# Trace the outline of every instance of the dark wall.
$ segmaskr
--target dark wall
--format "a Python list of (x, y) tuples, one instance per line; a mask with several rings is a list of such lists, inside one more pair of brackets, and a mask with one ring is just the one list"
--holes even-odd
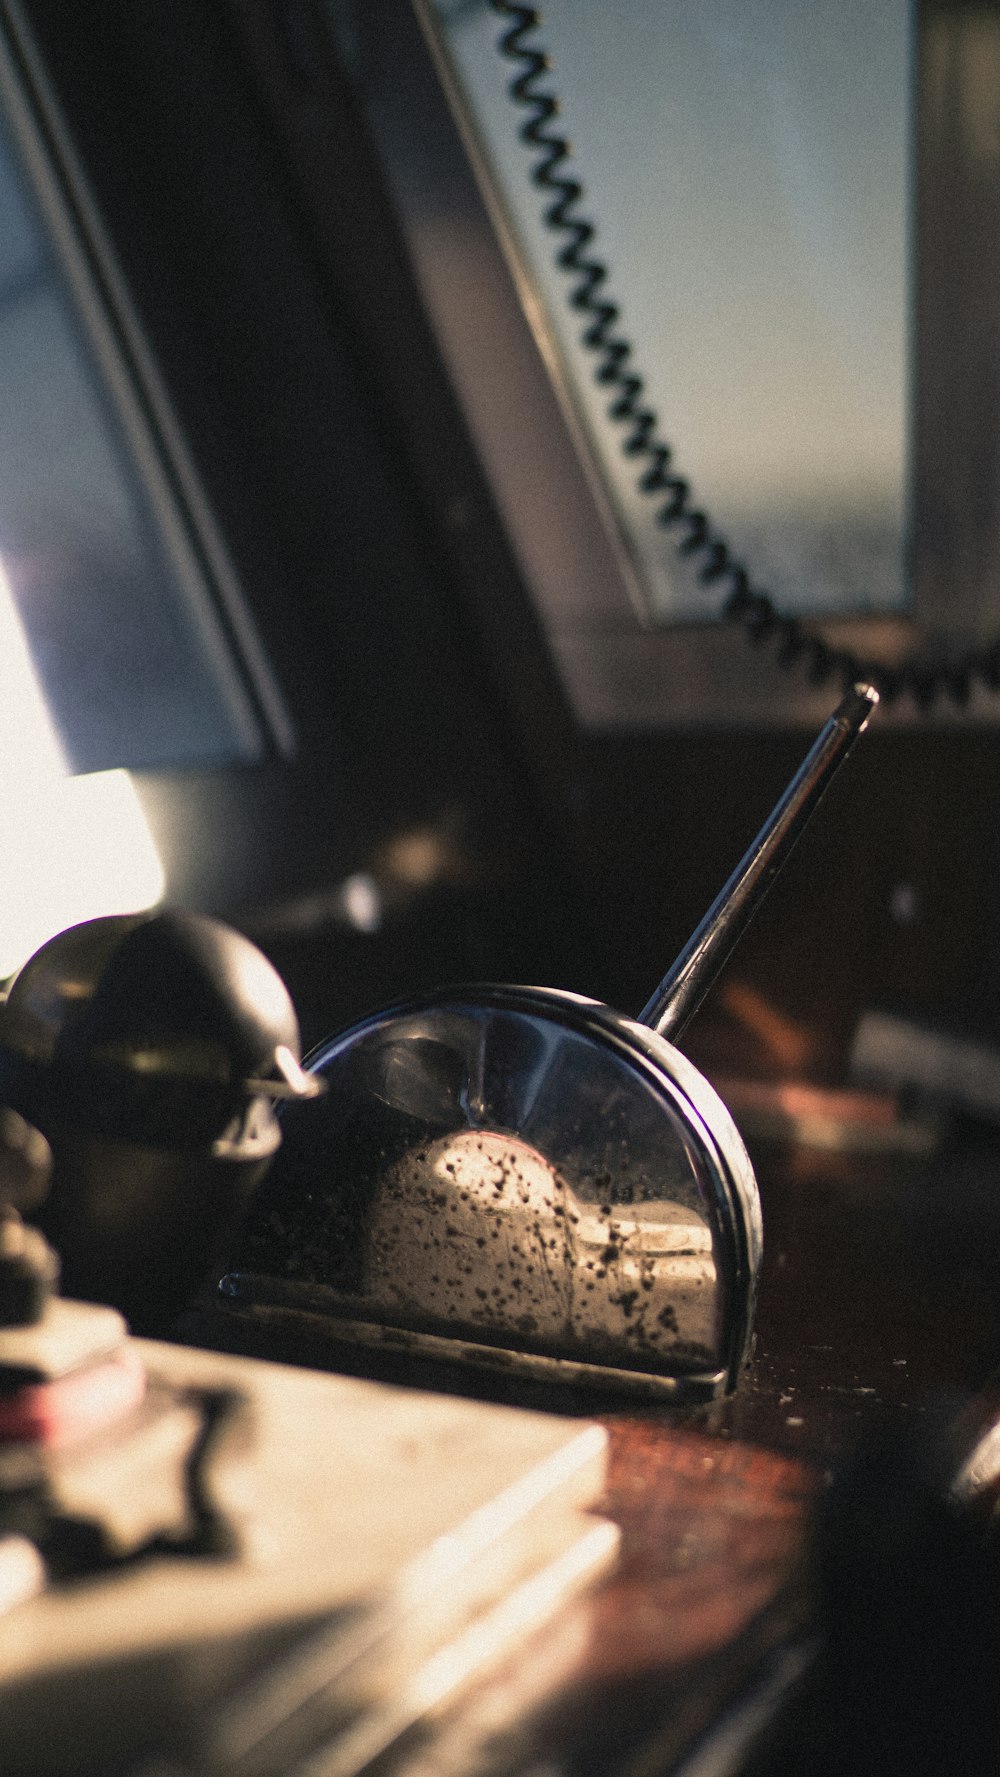
[[(576, 729), (546, 668), (545, 652), (418, 310), (404, 264), (397, 278), (349, 248), (376, 228), (387, 253), (397, 228), (376, 200), (380, 182), (366, 151), (366, 133), (315, 7), (302, 0), (267, 8), (233, 4), (258, 86), (299, 187), (312, 234), (387, 386), (396, 435), (413, 465), (504, 702), (508, 724), (532, 760), (554, 838), (569, 871), (560, 888), (571, 944), (569, 984), (637, 1010), (712, 898), (800, 760), (808, 739), (797, 733), (635, 734), (587, 735)], [(889, 730), (874, 722), (732, 964), (728, 974), (803, 1029), (808, 1070), (837, 1077), (859, 1009), (885, 999), (916, 1009), (993, 1017), (1000, 974), (996, 934), (1000, 904), (994, 784), (1000, 764), (1000, 735), (994, 727), (964, 728), (932, 720), (924, 727)], [(759, 1034), (727, 1009), (724, 982), (686, 1039), (691, 1051), (767, 1060)], [(549, 978), (562, 979), (555, 955)]]
[[(355, 121), (335, 104), (330, 118), (339, 156), (326, 166), (334, 227), (318, 216), (261, 90), (248, 39), (262, 29), (274, 74), (297, 91), (300, 77), (271, 9), (186, 1), (99, 2), (83, 11), (39, 0), (30, 19), (85, 174), (298, 729), (297, 758), (256, 769), (147, 776), (143, 794), (170, 863), (170, 898), (236, 919), (260, 937), (287, 973), (311, 1037), (383, 998), (443, 979), (571, 972), (577, 898), (531, 751), (522, 744), (396, 421), (393, 381), (371, 336), (385, 346), (391, 369), (408, 356), (430, 416), (443, 379), (425, 345), (401, 255), (384, 215)], [(373, 872), (385, 894), (381, 932), (363, 937), (322, 908), (311, 924), (302, 898), (326, 895), (355, 871)], [(427, 445), (434, 471), (447, 469), (450, 433), (431, 417)], [(389, 294), (392, 313), (374, 311), (364, 290)], [(546, 670), (523, 605), (536, 677)]]
[[(150, 808), (174, 855), (171, 894), (239, 919), (265, 942), (288, 975), (311, 1036), (380, 999), (436, 980), (491, 976), (548, 979), (637, 1009), (705, 909), (806, 748), (801, 734), (582, 734), (571, 719), (429, 332), (351, 87), (313, 0), (94, 0), (85, 9), (32, 0), (28, 11), (143, 321), (300, 729), (298, 760), (244, 775), (210, 774), (147, 784)], [(991, 1013), (1000, 979), (997, 826), (994, 811), (1000, 742), (994, 729), (930, 728), (877, 732), (854, 755), (729, 971), (808, 1035), (804, 1066), (836, 1076), (857, 1010), (874, 1000)], [(382, 932), (366, 938), (331, 921), (310, 931), (281, 910), (361, 869), (383, 873), (388, 909)], [(690, 1034), (692, 1052), (730, 1050), (764, 1064), (760, 1033), (727, 1006), (724, 984)], [(400, 842), (423, 834), (437, 844), (438, 874), (429, 887), (392, 873)]]

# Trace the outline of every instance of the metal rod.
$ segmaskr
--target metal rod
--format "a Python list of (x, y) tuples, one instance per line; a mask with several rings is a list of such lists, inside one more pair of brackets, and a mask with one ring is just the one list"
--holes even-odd
[(871, 685), (859, 683), (853, 687), (830, 717), (789, 786), (705, 916), (639, 1016), (638, 1020), (669, 1040), (676, 1041), (750, 923), (837, 770), (868, 721), (880, 698)]

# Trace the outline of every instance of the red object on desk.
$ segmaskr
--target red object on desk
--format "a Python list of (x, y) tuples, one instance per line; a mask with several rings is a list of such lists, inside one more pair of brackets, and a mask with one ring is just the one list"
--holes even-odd
[(0, 1441), (61, 1447), (105, 1428), (142, 1402), (146, 1386), (145, 1372), (137, 1354), (127, 1350), (101, 1362), (86, 1366), (53, 1381), (26, 1386), (0, 1398)]

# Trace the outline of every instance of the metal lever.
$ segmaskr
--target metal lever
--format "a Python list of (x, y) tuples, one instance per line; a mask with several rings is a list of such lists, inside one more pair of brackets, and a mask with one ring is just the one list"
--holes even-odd
[(876, 689), (867, 683), (855, 684), (830, 717), (789, 786), (686, 945), (637, 1019), (674, 1044), (754, 917), (773, 882), (812, 815), (833, 776), (864, 729), (880, 698)]

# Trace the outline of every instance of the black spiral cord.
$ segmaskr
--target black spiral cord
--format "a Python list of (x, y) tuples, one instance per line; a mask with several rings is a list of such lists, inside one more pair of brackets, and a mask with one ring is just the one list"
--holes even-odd
[(678, 552), (698, 563), (698, 578), (704, 586), (725, 583), (724, 619), (742, 626), (752, 644), (769, 646), (782, 668), (802, 667), (814, 685), (840, 680), (845, 688), (862, 678), (876, 685), (884, 702), (891, 702), (908, 692), (920, 709), (927, 710), (942, 695), (964, 708), (977, 681), (992, 693), (1000, 692), (1000, 638), (947, 662), (931, 662), (917, 654), (897, 666), (873, 665), (809, 632), (797, 618), (778, 612), (768, 594), (753, 584), (747, 568), (735, 557), (704, 511), (695, 504), (689, 482), (674, 469), (671, 447), (660, 436), (657, 416), (646, 403), (644, 379), (633, 363), (633, 346), (619, 330), (620, 308), (606, 293), (610, 270), (594, 251), (598, 228), (580, 211), (585, 189), (571, 173), (572, 146), (553, 126), (560, 110), (558, 98), (542, 82), (552, 67), (548, 54), (527, 39), (538, 29), (542, 17), (536, 8), (507, 0), (489, 0), (494, 12), (512, 22), (498, 40), (498, 51), (521, 68), (508, 87), (512, 99), (529, 113), (518, 137), (537, 154), (531, 173), (533, 184), (554, 199), (543, 212), (544, 225), (563, 240), (555, 262), (573, 281), (568, 301), (588, 321), (580, 341), (594, 357), (594, 380), (613, 394), (607, 415), (623, 428), (621, 449), (642, 467), (636, 484), (642, 493), (657, 501), (656, 524), (676, 534)]

